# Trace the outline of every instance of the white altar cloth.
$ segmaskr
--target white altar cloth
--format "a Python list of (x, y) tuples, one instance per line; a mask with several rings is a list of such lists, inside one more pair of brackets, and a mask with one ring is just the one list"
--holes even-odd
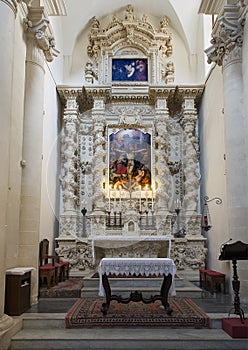
[(141, 274), (147, 276), (151, 275), (160, 276), (164, 274), (167, 276), (170, 274), (172, 275), (172, 284), (170, 290), (170, 295), (175, 295), (174, 278), (176, 271), (176, 267), (173, 260), (169, 258), (107, 258), (103, 258), (100, 262), (98, 270), (99, 274), (99, 296), (105, 296), (102, 280), (102, 275), (104, 274), (108, 275), (111, 274), (118, 275), (120, 274), (128, 276), (129, 275), (137, 275)]

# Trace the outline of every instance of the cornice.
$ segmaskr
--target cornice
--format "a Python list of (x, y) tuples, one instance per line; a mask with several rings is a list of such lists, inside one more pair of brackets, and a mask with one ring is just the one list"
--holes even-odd
[(113, 103), (114, 104), (122, 104), (126, 103), (131, 104), (143, 104), (155, 106), (159, 99), (167, 99), (169, 108), (172, 109), (172, 106), (178, 105), (182, 109), (182, 103), (187, 99), (193, 99), (197, 107), (204, 91), (204, 85), (184, 86), (172, 86), (168, 87), (158, 86), (153, 86), (147, 87), (143, 92), (138, 88), (136, 92), (131, 85), (130, 91), (124, 91), (116, 93), (115, 87), (108, 86), (94, 86), (79, 88), (81, 87), (58, 86), (57, 89), (60, 99), (62, 105), (65, 106), (68, 99), (75, 99), (78, 104), (80, 113), (82, 113), (93, 108), (94, 101), (103, 99), (105, 104)]

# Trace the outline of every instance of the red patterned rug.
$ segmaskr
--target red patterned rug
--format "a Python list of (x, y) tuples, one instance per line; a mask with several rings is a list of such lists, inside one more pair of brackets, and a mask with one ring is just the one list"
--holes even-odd
[(121, 304), (116, 301), (111, 301), (107, 315), (103, 317), (101, 310), (102, 303), (106, 300), (103, 298), (80, 298), (72, 307), (66, 316), (65, 322), (66, 324), (66, 328), (82, 328), (105, 327), (109, 328), (116, 327), (124, 328), (131, 327), (157, 327), (161, 328), (165, 327), (176, 328), (210, 328), (210, 318), (189, 298), (170, 298), (169, 301), (170, 306), (173, 310), (172, 315), (168, 316), (161, 303), (161, 301), (156, 301), (155, 303), (147, 304), (140, 302), (131, 302), (128, 304)]

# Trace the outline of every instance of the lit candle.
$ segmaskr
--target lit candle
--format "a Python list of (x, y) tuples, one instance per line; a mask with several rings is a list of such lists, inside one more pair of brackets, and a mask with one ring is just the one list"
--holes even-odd
[(141, 185), (139, 186), (140, 192), (140, 213), (141, 211)]
[(179, 199), (180, 198), (177, 198), (176, 203), (176, 209), (181, 209), (181, 203)]
[(109, 191), (108, 196), (108, 209), (110, 212), (111, 208), (111, 206), (110, 202), (111, 204), (110, 195), (110, 187), (109, 185), (109, 189), (108, 193)]
[(145, 188), (146, 190), (145, 194), (146, 198), (146, 209), (148, 209), (148, 188), (147, 184)]
[(120, 188), (119, 193), (119, 208), (120, 206), (119, 210), (121, 213), (122, 207), (121, 198), (122, 192), (121, 194), (122, 188), (122, 186), (119, 186), (119, 190)]
[(116, 212), (116, 185), (114, 185), (114, 212)]
[(154, 206), (153, 208), (154, 204), (153, 193), (153, 189), (152, 192), (152, 199), (151, 197), (152, 201), (152, 212), (154, 208)]

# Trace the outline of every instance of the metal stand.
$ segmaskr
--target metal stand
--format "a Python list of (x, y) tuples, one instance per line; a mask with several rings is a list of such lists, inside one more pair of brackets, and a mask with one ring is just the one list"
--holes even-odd
[[(239, 294), (240, 286), (240, 282), (238, 278), (237, 269), (237, 260), (232, 260), (233, 270), (233, 278), (232, 285), (234, 293), (234, 315), (235, 314), (240, 316), (241, 323), (244, 323), (245, 315), (244, 317), (244, 312), (240, 307), (240, 301)], [(231, 312), (233, 309), (233, 307), (229, 312), (229, 316), (230, 316)]]

